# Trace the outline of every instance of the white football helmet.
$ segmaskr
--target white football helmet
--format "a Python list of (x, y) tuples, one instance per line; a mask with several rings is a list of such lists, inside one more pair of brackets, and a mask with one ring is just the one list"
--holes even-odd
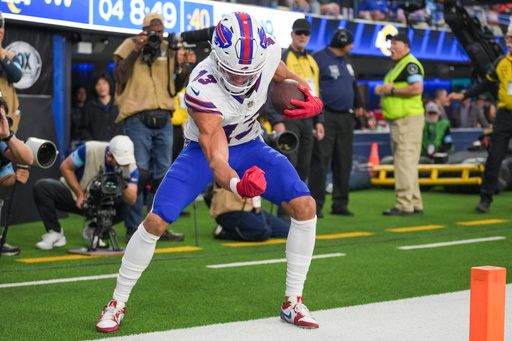
[(246, 13), (240, 12), (235, 12), (225, 16), (217, 25), (212, 37), (212, 49), (211, 56), (217, 65), (217, 77), (229, 93), (235, 95), (240, 95), (244, 94), (255, 84), (259, 77), (266, 61), (267, 55), (267, 47), (273, 41), (266, 34), (260, 23), (253, 17)]

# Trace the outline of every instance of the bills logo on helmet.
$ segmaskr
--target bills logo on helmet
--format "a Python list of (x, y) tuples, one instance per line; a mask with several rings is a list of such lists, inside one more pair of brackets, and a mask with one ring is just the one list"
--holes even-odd
[(259, 28), (258, 29), (258, 33), (260, 40), (260, 42), (259, 43), (262, 48), (265, 49), (269, 46), (273, 44), (274, 44), (274, 42), (271, 38), (267, 36), (265, 30), (261, 27)]
[(214, 43), (221, 48), (227, 48), (231, 46), (232, 44), (232, 39), (233, 33), (221, 23), (219, 23), (216, 28), (216, 31)]

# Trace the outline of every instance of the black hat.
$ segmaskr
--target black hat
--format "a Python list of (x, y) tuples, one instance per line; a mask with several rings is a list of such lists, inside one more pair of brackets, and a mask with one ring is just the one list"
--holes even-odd
[(300, 18), (302, 19), (298, 19), (293, 23), (292, 30), (293, 32), (302, 31), (311, 32), (311, 27), (309, 23), (306, 19)]
[(331, 41), (329, 46), (335, 48), (342, 48), (353, 43), (354, 42), (354, 38), (352, 32), (344, 28), (338, 28), (334, 33), (331, 39)]
[(386, 37), (386, 40), (393, 40), (400, 41), (410, 46), (410, 42), (408, 36), (405, 32), (400, 32), (395, 35), (388, 34)]

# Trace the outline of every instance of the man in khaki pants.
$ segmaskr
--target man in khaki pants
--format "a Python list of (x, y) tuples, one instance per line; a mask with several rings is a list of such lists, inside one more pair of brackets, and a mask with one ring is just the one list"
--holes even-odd
[(410, 53), (410, 43), (406, 33), (399, 33), (393, 36), (387, 36), (391, 41), (391, 57), (395, 64), (391, 70), (387, 73), (384, 79), (384, 84), (376, 87), (375, 93), (381, 97), (381, 104), (384, 116), (390, 124), (395, 172), (395, 185), (396, 203), (394, 207), (383, 212), (387, 216), (399, 216), (423, 213), (423, 206), (419, 186), (417, 168), (420, 156), (424, 121), (424, 111), (422, 100), (424, 69), (420, 62)]

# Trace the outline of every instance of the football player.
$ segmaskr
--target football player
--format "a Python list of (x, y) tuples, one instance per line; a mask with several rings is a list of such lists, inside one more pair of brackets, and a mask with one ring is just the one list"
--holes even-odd
[(266, 145), (260, 137), (262, 132), (257, 120), (259, 110), (265, 103), (270, 82), (280, 82), (287, 78), (299, 81), (299, 90), (305, 94), (306, 101), (291, 100), (296, 109), (286, 110), (283, 114), (286, 119), (299, 119), (312, 117), (320, 113), (323, 105), (320, 99), (312, 95), (307, 88), (307, 83), (287, 69), (280, 59), (281, 51), (274, 38), (266, 34), (260, 23), (248, 13), (235, 12), (225, 16), (217, 25), (212, 38), (212, 51), (208, 58), (197, 65), (191, 75), (185, 94), (185, 100), (190, 118), (184, 132), (186, 140), (184, 149), (168, 171), (157, 192), (152, 209), (130, 240), (125, 251), (112, 300), (104, 307), (95, 328), (102, 333), (116, 331), (125, 314), (126, 306), (131, 290), (150, 262), (158, 239), (170, 223), (176, 221), (184, 208), (191, 203), (213, 178), (220, 186), (244, 198), (251, 198), (260, 195), (278, 205), (282, 205), (292, 218), (286, 246), (287, 268), (285, 298), (281, 308), (281, 319), (304, 328), (319, 328), (318, 324), (302, 301), (302, 291), (313, 253), (317, 221), (315, 202), (308, 189), (286, 157)]

